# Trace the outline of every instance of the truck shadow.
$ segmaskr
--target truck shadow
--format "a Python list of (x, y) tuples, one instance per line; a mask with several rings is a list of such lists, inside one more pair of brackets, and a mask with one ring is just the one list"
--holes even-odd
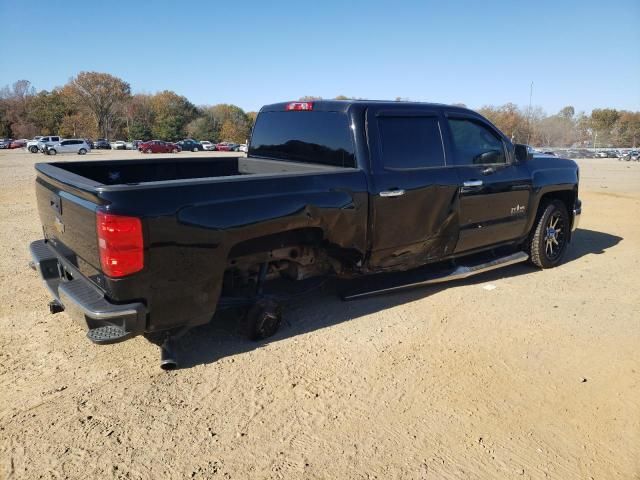
[[(320, 289), (303, 297), (291, 301), (287, 306), (282, 326), (278, 333), (267, 340), (255, 342), (246, 339), (240, 330), (238, 316), (229, 311), (221, 312), (214, 317), (210, 324), (193, 329), (182, 338), (176, 348), (181, 368), (189, 368), (197, 365), (212, 363), (222, 358), (241, 354), (261, 347), (267, 344), (318, 330), (389, 308), (418, 300), (427, 296), (434, 295), (447, 288), (475, 285), (535, 272), (536, 268), (524, 263), (488, 272), (463, 280), (409, 289), (393, 293), (344, 302), (339, 297), (339, 292), (346, 286), (344, 281), (329, 281)], [(565, 257), (564, 263), (572, 262), (591, 254), (601, 255), (621, 241), (621, 237), (597, 231), (578, 229), (574, 234), (574, 238)]]

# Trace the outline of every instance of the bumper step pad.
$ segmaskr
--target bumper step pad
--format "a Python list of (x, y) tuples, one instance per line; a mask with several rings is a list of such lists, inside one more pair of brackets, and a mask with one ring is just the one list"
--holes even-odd
[(132, 337), (134, 335), (130, 332), (127, 332), (118, 326), (110, 325), (100, 327), (91, 329), (87, 331), (87, 337), (94, 343), (103, 345), (117, 343)]

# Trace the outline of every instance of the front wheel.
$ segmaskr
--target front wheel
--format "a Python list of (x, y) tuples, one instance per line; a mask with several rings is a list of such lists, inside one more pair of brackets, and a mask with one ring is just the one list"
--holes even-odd
[(57, 153), (58, 152), (54, 149), (50, 148), (51, 149), (46, 150), (47, 155), (56, 155)]
[(538, 218), (535, 224), (530, 238), (529, 249), (530, 261), (535, 265), (541, 268), (552, 268), (558, 265), (561, 261), (567, 247), (569, 236), (570, 221), (567, 209), (564, 203), (559, 200), (552, 200), (544, 209)]
[(83, 148), (79, 150), (78, 154), (81, 155), (85, 155), (87, 152), (87, 150)]
[(152, 151), (151, 149), (147, 149), (146, 152), (147, 153), (149, 154), (153, 152)]
[(38, 147), (36, 146), (31, 146), (29, 149), (30, 153), (32, 153), (33, 154), (38, 153)]
[(174, 148), (171, 152), (175, 154), (176, 153), (178, 153), (178, 149)]
[(200, 150), (196, 147), (194, 147), (192, 151), (194, 152), (198, 152)]

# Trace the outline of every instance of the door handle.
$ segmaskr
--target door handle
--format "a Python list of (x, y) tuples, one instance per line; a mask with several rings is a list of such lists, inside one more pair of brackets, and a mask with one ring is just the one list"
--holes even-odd
[(397, 189), (395, 190), (382, 191), (378, 194), (382, 197), (398, 197), (404, 195), (405, 191), (406, 190), (401, 189)]
[(483, 185), (483, 181), (481, 180), (467, 180), (469, 181), (464, 181), (463, 186), (466, 187), (479, 187)]

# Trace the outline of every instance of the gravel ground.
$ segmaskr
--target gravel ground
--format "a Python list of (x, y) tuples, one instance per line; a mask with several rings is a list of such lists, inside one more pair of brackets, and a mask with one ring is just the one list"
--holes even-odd
[[(0, 478), (284, 478), (429, 479), (506, 478), (567, 479), (640, 478), (640, 164), (605, 159), (581, 160), (583, 218), (563, 266), (543, 272), (521, 264), (464, 281), (347, 303), (339, 302), (331, 288), (289, 306), (283, 329), (267, 343), (250, 343), (225, 318), (189, 333), (179, 349), (187, 368), (167, 373), (158, 368), (158, 348), (141, 338), (110, 346), (93, 346), (65, 313), (52, 316), (47, 311), (48, 294), (36, 274), (27, 267), (29, 242), (41, 236), (35, 205), (33, 164), (48, 158), (20, 151), (0, 152)], [(91, 153), (86, 159), (137, 156), (136, 152)], [(58, 156), (56, 161), (78, 158)]]

